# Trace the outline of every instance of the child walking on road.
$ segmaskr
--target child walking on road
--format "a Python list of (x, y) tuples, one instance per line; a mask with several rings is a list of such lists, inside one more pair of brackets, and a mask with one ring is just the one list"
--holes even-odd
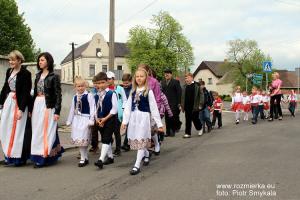
[(151, 143), (151, 118), (153, 118), (157, 126), (159, 131), (163, 132), (163, 127), (158, 109), (153, 92), (153, 91), (149, 89), (147, 79), (148, 81), (148, 75), (145, 69), (139, 68), (135, 73), (133, 85), (132, 92), (129, 97), (125, 107), (121, 129), (125, 130), (128, 125), (127, 133), (129, 144), (131, 149), (137, 150), (137, 156), (136, 161), (133, 167), (130, 171), (130, 175), (135, 175), (139, 173), (140, 169), (141, 162), (143, 159), (145, 167), (149, 164), (150, 160), (149, 161), (150, 155), (147, 149)]

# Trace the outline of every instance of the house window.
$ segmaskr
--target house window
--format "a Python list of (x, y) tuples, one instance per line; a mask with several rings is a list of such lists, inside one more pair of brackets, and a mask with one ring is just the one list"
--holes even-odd
[(95, 76), (95, 64), (90, 64), (89, 69), (89, 77), (91, 77)]
[(107, 65), (102, 65), (102, 72), (107, 72), (108, 68), (107, 69)]
[(212, 85), (213, 83), (212, 78), (208, 78), (208, 85)]
[(118, 65), (117, 68), (117, 70), (123, 70), (122, 65)]

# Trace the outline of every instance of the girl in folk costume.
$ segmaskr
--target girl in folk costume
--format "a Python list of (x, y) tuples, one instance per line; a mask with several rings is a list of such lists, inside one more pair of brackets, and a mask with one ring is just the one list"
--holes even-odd
[(34, 104), (32, 114), (32, 131), (31, 154), (31, 160), (35, 163), (34, 167), (39, 168), (48, 165), (54, 164), (62, 154), (64, 150), (60, 145), (60, 143), (57, 131), (57, 123), (59, 119), (62, 98), (61, 91), (60, 79), (58, 75), (54, 74), (54, 62), (53, 58), (51, 54), (47, 52), (42, 53), (38, 56), (37, 67), (39, 71), (36, 76), (34, 88)]
[(32, 84), (31, 77), (31, 73), (20, 65), (24, 60), (23, 55), (19, 51), (15, 50), (9, 54), (9, 61), (10, 67), (7, 71), (4, 85), (1, 91), (0, 102), (0, 111), (2, 108), (2, 116), (0, 124), (0, 138), (5, 157), (5, 164), (14, 164), (18, 166), (25, 164), (30, 155), (30, 131), (26, 131), (26, 124), (31, 121), (28, 121), (28, 107), (30, 103), (31, 98), (30, 93)]
[(245, 90), (243, 93), (243, 95), (242, 99), (243, 105), (244, 121), (248, 121), (248, 113), (250, 112), (251, 108), (250, 98)]
[(132, 92), (129, 97), (125, 107), (121, 129), (125, 130), (128, 124), (128, 129), (127, 131), (130, 148), (137, 151), (137, 156), (136, 161), (134, 167), (130, 171), (130, 175), (137, 175), (140, 171), (140, 165), (142, 160), (144, 161), (144, 165), (148, 165), (150, 160), (149, 159), (150, 154), (147, 148), (151, 142), (151, 117), (153, 118), (158, 128), (158, 131), (163, 132), (163, 127), (157, 105), (152, 90), (149, 89), (147, 79), (148, 81), (148, 76), (147, 72), (143, 69), (139, 68), (135, 73)]
[(253, 117), (252, 118), (252, 124), (256, 124), (257, 122), (257, 120), (259, 112), (259, 102), (260, 104), (262, 97), (261, 99), (261, 95), (258, 92), (257, 86), (256, 88), (255, 85), (252, 89), (252, 93), (250, 97), (252, 113)]
[(289, 95), (288, 98), (289, 106), (288, 108), (292, 116), (295, 117), (295, 111), (297, 104), (297, 94), (295, 94), (294, 90), (291, 90)]
[(79, 164), (78, 162), (78, 167), (82, 167), (86, 166), (89, 162), (88, 155), (88, 146), (90, 143), (90, 126), (94, 126), (95, 101), (94, 96), (86, 90), (89, 84), (85, 80), (80, 77), (76, 77), (74, 85), (77, 92), (73, 98), (68, 119), (66, 123), (68, 126), (72, 124), (72, 129), (71, 138), (74, 145), (79, 147), (80, 153), (81, 158)]
[(241, 89), (239, 85), (238, 87), (237, 85), (236, 90), (232, 98), (232, 105), (231, 103), (232, 109), (235, 113), (236, 124), (239, 124), (240, 120), (240, 113), (243, 109), (243, 103), (242, 105), (243, 96), (241, 92)]

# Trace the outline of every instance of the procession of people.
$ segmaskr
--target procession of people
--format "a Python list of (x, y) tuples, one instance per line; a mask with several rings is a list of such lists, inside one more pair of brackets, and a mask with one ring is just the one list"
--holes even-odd
[[(146, 64), (140, 64), (133, 74), (124, 74), (122, 78), (123, 84), (115, 86), (115, 74), (111, 71), (98, 73), (93, 78), (93, 88), (90, 92), (88, 82), (81, 77), (75, 77), (74, 86), (76, 92), (70, 102), (70, 109), (66, 125), (71, 127), (71, 137), (72, 144), (78, 147), (80, 153), (78, 167), (84, 167), (89, 164), (89, 152), (97, 153), (99, 146), (99, 132), (101, 136), (101, 149), (99, 157), (94, 164), (100, 170), (106, 166), (114, 163), (114, 156), (121, 156), (121, 149), (125, 152), (136, 149), (136, 160), (129, 172), (132, 176), (140, 173), (142, 166), (148, 166), (152, 155), (159, 156), (162, 148), (164, 137), (174, 137), (181, 129), (182, 124), (181, 120), (186, 122), (183, 138), (192, 138), (192, 123), (197, 131), (198, 136), (211, 132), (216, 128), (222, 128), (222, 113), (224, 109), (224, 103), (217, 91), (208, 91), (203, 80), (198, 82), (194, 80), (193, 74), (189, 73), (185, 74), (185, 83), (183, 88), (178, 80), (174, 78), (172, 69), (164, 70), (164, 78), (160, 83), (156, 78), (156, 72)], [(61, 146), (58, 133), (58, 121), (60, 117), (62, 94), (60, 77), (54, 73), (54, 61), (52, 56), (49, 52), (42, 53), (38, 56), (37, 65), (38, 72), (33, 85), (33, 94), (31, 94), (32, 87), (31, 74), (23, 65), (24, 58), (21, 52), (14, 50), (8, 55), (10, 67), (7, 71), (4, 85), (1, 91), (0, 100), (1, 119), (0, 124), (0, 140), (5, 158), (5, 165), (22, 166), (30, 159), (36, 169), (55, 164), (64, 152), (64, 148)], [(298, 99), (296, 93), (292, 89), (287, 99), (282, 99), (281, 81), (278, 73), (275, 72), (268, 92), (254, 86), (250, 95), (239, 86), (237, 86), (232, 96), (231, 108), (235, 115), (234, 123), (238, 125), (243, 121), (249, 121), (249, 113), (252, 113), (251, 124), (257, 124), (259, 115), (262, 120), (266, 119), (271, 122), (275, 119), (283, 120), (281, 102), (288, 103), (290, 113), (294, 118)], [(180, 119), (180, 112), (184, 112), (185, 120)], [(124, 140), (122, 146), (122, 135), (124, 135)], [(114, 142), (116, 146), (113, 152)], [(91, 144), (91, 150), (87, 149)], [(163, 117), (165, 122), (163, 126)]]

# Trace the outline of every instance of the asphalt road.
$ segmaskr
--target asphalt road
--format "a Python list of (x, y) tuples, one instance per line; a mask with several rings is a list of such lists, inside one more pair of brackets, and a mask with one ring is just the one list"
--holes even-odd
[(166, 138), (160, 156), (153, 156), (150, 165), (142, 168), (142, 172), (136, 176), (129, 176), (129, 170), (134, 163), (136, 152), (123, 153), (121, 157), (117, 157), (114, 164), (106, 167), (102, 170), (98, 170), (93, 164), (99, 155), (90, 155), (91, 164), (84, 168), (78, 168), (76, 157), (78, 153), (76, 149), (67, 151), (57, 165), (35, 170), (31, 164), (20, 168), (0, 166), (0, 200), (6, 200), (69, 199), (85, 199), (98, 200), (102, 199), (139, 200), (182, 200), (194, 200), (253, 199), (300, 200), (300, 171), (300, 130), (299, 118), (285, 117), (283, 121), (277, 121), (271, 122), (261, 121), (256, 125), (244, 122), (238, 125), (233, 124), (233, 113), (224, 113), (224, 127), (199, 137), (195, 133), (191, 139), (182, 139), (183, 131), (174, 138)]

